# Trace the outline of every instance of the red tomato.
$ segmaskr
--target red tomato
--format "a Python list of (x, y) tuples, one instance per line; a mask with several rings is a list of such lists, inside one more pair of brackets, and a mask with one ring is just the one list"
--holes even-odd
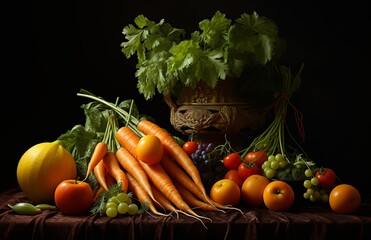
[(182, 149), (183, 147), (183, 149), (188, 155), (189, 156), (193, 153), (198, 149), (198, 143), (194, 141), (188, 141), (184, 143)]
[(244, 181), (240, 176), (238, 173), (239, 172), (235, 169), (231, 169), (227, 171), (224, 177), (224, 179), (229, 179), (237, 183), (237, 185), (241, 188)]
[(71, 179), (72, 180), (65, 180), (60, 183), (55, 190), (54, 197), (56, 205), (60, 211), (64, 214), (69, 215), (76, 215), (87, 212), (93, 204), (93, 192), (90, 186), (87, 182), (80, 181)]
[(224, 157), (223, 162), (225, 168), (230, 169), (238, 169), (239, 166), (242, 161), (241, 157), (237, 152), (233, 152)]
[(329, 189), (333, 187), (336, 183), (336, 175), (334, 171), (332, 169), (328, 168), (320, 168), (320, 169), (316, 171), (315, 176), (319, 181), (319, 185), (324, 188), (327, 189)]
[(247, 163), (247, 164), (242, 162), (239, 166), (238, 169), (238, 173), (243, 180), (244, 180), (248, 177), (254, 174), (258, 174), (262, 175), (263, 172), (261, 168), (259, 167), (254, 163)]
[(260, 167), (261, 167), (264, 162), (268, 159), (268, 155), (264, 151), (260, 150), (252, 152), (248, 152), (245, 156), (245, 160), (249, 162), (255, 162), (256, 165)]

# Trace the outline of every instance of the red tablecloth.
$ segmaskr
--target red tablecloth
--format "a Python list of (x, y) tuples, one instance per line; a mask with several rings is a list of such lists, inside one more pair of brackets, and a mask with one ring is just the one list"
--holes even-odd
[(39, 214), (30, 216), (24, 215), (16, 215), (6, 204), (29, 201), (20, 189), (16, 187), (1, 193), (0, 202), (0, 240), (23, 239), (61, 239), (65, 240), (72, 239), (171, 239), (258, 239), (364, 239), (371, 239), (371, 204), (363, 203), (359, 211), (351, 215), (336, 214), (327, 206), (315, 204), (296, 205), (286, 212), (276, 212), (265, 209), (257, 209), (249, 208), (243, 209), (243, 214), (237, 211), (230, 211), (225, 213), (196, 211), (200, 214), (211, 218), (212, 222), (205, 220), (206, 228), (196, 219), (181, 214), (178, 219), (174, 215), (170, 217), (158, 217), (147, 214), (132, 216), (127, 215), (111, 219), (105, 216), (99, 216), (88, 213), (80, 216), (66, 216), (58, 211), (46, 210)]

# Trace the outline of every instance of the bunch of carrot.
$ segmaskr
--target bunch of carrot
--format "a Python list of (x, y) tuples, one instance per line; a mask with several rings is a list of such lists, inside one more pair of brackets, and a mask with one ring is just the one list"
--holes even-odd
[[(193, 209), (199, 209), (207, 211), (222, 211), (230, 209), (240, 210), (231, 206), (222, 205), (212, 201), (206, 191), (201, 179), (200, 173), (188, 155), (169, 133), (158, 125), (148, 120), (139, 120), (133, 117), (127, 112), (113, 104), (102, 99), (88, 94), (77, 94), (80, 96), (91, 98), (108, 106), (127, 122), (126, 126), (119, 127), (115, 133), (115, 138), (120, 145), (117, 149), (115, 156), (120, 165), (121, 169), (125, 172), (128, 180), (128, 191), (132, 191), (140, 202), (147, 204), (152, 213), (157, 215), (166, 216), (174, 212), (176, 214), (182, 213), (188, 216), (194, 217), (202, 222), (202, 219), (210, 219), (196, 213)], [(150, 165), (143, 162), (138, 158), (135, 150), (138, 143), (144, 135), (154, 135), (160, 139), (164, 149), (163, 159), (159, 163)], [(96, 164), (96, 169), (100, 166)]]
[(117, 149), (120, 145), (115, 138), (115, 133), (117, 130), (117, 121), (116, 116), (117, 115), (113, 114), (108, 117), (107, 126), (105, 131), (104, 136), (102, 141), (97, 143), (95, 147), (87, 167), (87, 170), (83, 181), (87, 180), (90, 174), (93, 173), (96, 179), (100, 186), (100, 188), (97, 192), (95, 198), (97, 198), (99, 194), (109, 189), (109, 187), (116, 183), (121, 185), (121, 190), (127, 193), (129, 185), (129, 180), (125, 172), (122, 168), (116, 156)]

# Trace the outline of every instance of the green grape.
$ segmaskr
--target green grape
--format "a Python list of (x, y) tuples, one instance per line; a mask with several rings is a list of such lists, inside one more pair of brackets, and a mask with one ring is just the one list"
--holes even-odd
[(303, 185), (303, 186), (308, 189), (312, 187), (312, 184), (310, 180), (304, 180)]
[(107, 216), (111, 218), (115, 218), (116, 217), (118, 213), (117, 208), (113, 207), (109, 207), (108, 209), (107, 207), (106, 214)]
[(309, 199), (311, 194), (308, 193), (308, 192), (304, 192), (306, 193), (303, 193), (303, 197), (306, 199)]
[(118, 193), (116, 197), (120, 203), (123, 203), (127, 201), (129, 197), (127, 193), (123, 192), (119, 193)]
[(106, 205), (106, 209), (111, 208), (117, 208), (117, 203), (112, 201), (111, 202), (107, 202)]
[(308, 188), (306, 192), (310, 195), (313, 195), (314, 194), (314, 190), (312, 188)]
[(288, 163), (286, 162), (288, 161), (283, 160), (282, 161), (278, 161), (279, 165), (279, 169), (280, 167), (281, 169), (286, 167)]
[(297, 164), (295, 164), (295, 166), (297, 169), (301, 169), (306, 168), (306, 165), (301, 163)]
[(270, 168), (271, 167), (267, 167), (261, 170), (263, 170), (263, 175), (267, 176), (266, 175), (266, 173)]
[(272, 179), (276, 174), (276, 170), (272, 169), (273, 168), (269, 168), (264, 171), (265, 175), (268, 179)]
[(313, 195), (310, 195), (310, 199), (309, 197), (310, 201), (314, 202), (318, 200), (316, 199), (315, 195), (311, 194)]
[(270, 163), (270, 167), (273, 169), (277, 170), (279, 167), (279, 162), (277, 161), (273, 161)]
[(123, 202), (121, 203), (117, 206), (117, 210), (119, 214), (126, 214), (128, 211), (129, 207), (128, 207), (129, 205), (127, 203)]
[(135, 204), (133, 203), (128, 205), (128, 211), (127, 211), (130, 215), (134, 215), (137, 214), (138, 210), (138, 206)]
[(311, 177), (313, 173), (311, 169), (307, 168), (309, 169), (306, 169), (304, 173), (306, 177)]
[(280, 161), (284, 160), (284, 158), (282, 154), (280, 153), (276, 154), (275, 157), (276, 161)]
[(314, 177), (313, 178), (312, 177), (310, 181), (313, 186), (317, 186), (319, 183), (319, 182), (318, 178)]
[(261, 167), (263, 170), (269, 167), (270, 165), (270, 161), (266, 161), (268, 160), (264, 161), (264, 162)]
[(321, 197), (321, 195), (319, 191), (313, 190), (313, 192), (310, 196), (310, 201), (314, 202), (318, 201)]
[(132, 202), (132, 199), (130, 198), (129, 198), (124, 202), (127, 203), (129, 206)]
[(269, 162), (276, 161), (276, 159), (274, 155), (270, 155), (267, 160)]
[(313, 195), (314, 195), (317, 200), (320, 199), (321, 195), (319, 191), (314, 191)]
[(321, 195), (321, 201), (325, 203), (329, 202), (329, 195), (326, 193), (322, 194)]
[(116, 196), (113, 196), (109, 198), (108, 201), (109, 202), (114, 202), (118, 205), (120, 202), (117, 198)]

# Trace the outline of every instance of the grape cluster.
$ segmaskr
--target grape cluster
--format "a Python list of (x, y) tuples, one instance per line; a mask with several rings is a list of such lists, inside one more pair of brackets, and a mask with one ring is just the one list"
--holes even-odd
[(213, 152), (215, 147), (213, 143), (200, 143), (197, 148), (195, 152), (193, 152), (190, 156), (194, 164), (200, 172), (201, 178), (206, 189), (210, 189), (213, 184), (218, 180), (222, 179), (225, 175), (226, 171), (221, 160), (225, 156), (221, 156), (217, 152)]
[(265, 176), (269, 179), (276, 177), (277, 173), (280, 169), (284, 169), (288, 164), (288, 163), (284, 157), (281, 153), (277, 153), (276, 155), (269, 155), (267, 160), (263, 163), (261, 167), (263, 171)]
[(319, 186), (319, 182), (318, 178), (313, 175), (313, 171), (309, 168), (307, 168), (304, 173), (305, 175), (308, 179), (304, 180), (303, 185), (306, 189), (306, 192), (304, 192), (303, 197), (306, 199), (308, 199), (313, 202), (323, 202), (327, 203), (329, 199), (329, 195), (326, 189), (320, 188)]
[(138, 205), (130, 198), (128, 194), (124, 192), (121, 192), (116, 195), (109, 198), (105, 204), (105, 205), (102, 210), (102, 213), (111, 218), (114, 218), (120, 214), (120, 215), (127, 214), (134, 215), (138, 213), (139, 211)]

